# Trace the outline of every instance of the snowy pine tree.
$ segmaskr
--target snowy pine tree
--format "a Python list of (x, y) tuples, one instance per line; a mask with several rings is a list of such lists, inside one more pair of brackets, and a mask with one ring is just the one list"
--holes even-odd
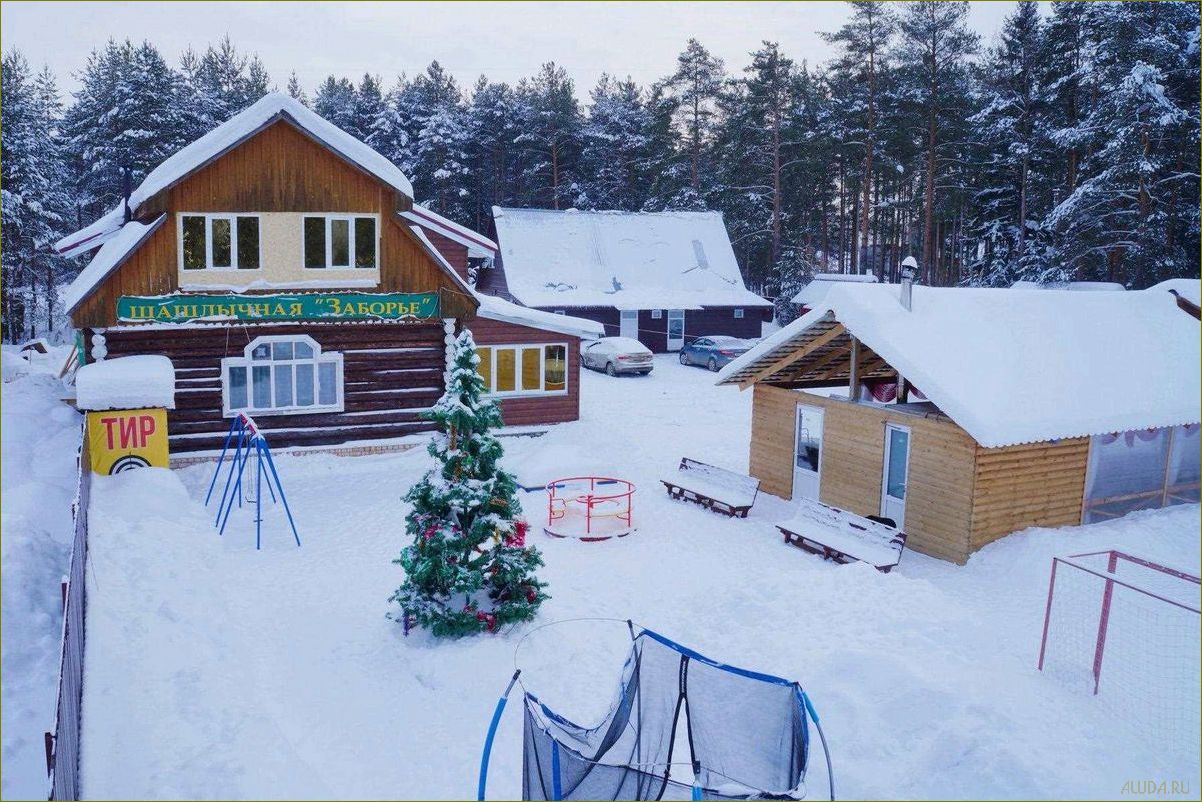
[(412, 508), (406, 519), (407, 532), (414, 539), (394, 562), (405, 570), (405, 580), (390, 599), (400, 605), (402, 622), (427, 628), (437, 637), (455, 637), (489, 631), (508, 624), (531, 620), (547, 596), (534, 571), (544, 563), (537, 549), (524, 544), (528, 526), (522, 516), (515, 478), (498, 466), (503, 448), (491, 431), (502, 425), (499, 407), (484, 397), (484, 383), (477, 370), (479, 359), (471, 334), (466, 331), (456, 338), (445, 394), (426, 416), (443, 430), (430, 442), (429, 453), (440, 463), (405, 495)]
[(648, 172), (648, 160), (651, 154), (650, 138), (652, 121), (644, 105), (641, 91), (630, 77), (621, 82), (604, 73), (591, 94), (592, 103), (581, 133), (581, 149), (579, 174), (580, 198), (576, 205), (590, 208), (636, 210), (643, 207), (653, 182)]
[(574, 173), (579, 155), (582, 117), (574, 92), (574, 85), (564, 68), (552, 63), (545, 63), (533, 79), (520, 83), (517, 92), (519, 104), (517, 111), (522, 129), (516, 140), (522, 151), (521, 169), (524, 199), (527, 204), (559, 209), (571, 206), (577, 190)]

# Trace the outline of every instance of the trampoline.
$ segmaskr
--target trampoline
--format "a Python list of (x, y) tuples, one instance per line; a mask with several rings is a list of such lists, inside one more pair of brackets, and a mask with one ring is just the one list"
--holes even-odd
[(572, 538), (587, 542), (593, 542), (623, 537), (635, 531), (632, 515), (632, 498), (636, 489), (633, 483), (624, 479), (600, 476), (578, 476), (557, 479), (547, 484), (548, 516), (544, 532), (552, 537)]
[[(795, 799), (804, 798), (810, 743), (809, 724), (814, 724), (823, 747), (831, 800), (835, 799), (830, 757), (815, 708), (798, 682), (717, 662), (650, 630), (626, 622), (632, 639), (616, 700), (599, 724), (585, 728), (559, 715), (523, 685), (523, 800)], [(521, 676), (518, 667), (494, 712), (481, 762), (477, 799), (484, 800), (491, 745), (509, 694)]]

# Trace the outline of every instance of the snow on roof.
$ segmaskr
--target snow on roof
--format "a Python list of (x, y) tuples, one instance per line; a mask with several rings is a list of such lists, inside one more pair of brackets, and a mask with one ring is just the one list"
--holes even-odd
[(769, 337), (722, 370), (717, 383), (738, 383), (754, 363), (765, 364), (794, 350), (808, 328), (832, 317), (895, 368), (981, 445), (990, 447), (1200, 422), (1202, 367), (1198, 321), (1180, 311), (1169, 293), (1054, 292), (1001, 289), (914, 287), (912, 312), (900, 306), (898, 285), (834, 285), (821, 305)]
[(162, 214), (149, 224), (134, 222), (127, 223), (109, 236), (91, 261), (66, 289), (64, 304), (68, 313), (72, 312), (84, 298), (114, 270), (147, 238), (162, 225), (166, 218), (166, 214)]
[(849, 283), (864, 284), (877, 282), (876, 276), (872, 274), (842, 274), (820, 273), (814, 275), (809, 283), (792, 298), (792, 303), (812, 308), (820, 304), (825, 297), (831, 286), (837, 283)]
[(1093, 281), (1068, 281), (1043, 283), (1029, 280), (1018, 280), (1011, 285), (1010, 289), (1026, 289), (1082, 291), (1090, 292), (1099, 291), (1125, 291), (1125, 286), (1117, 282)]
[(477, 294), (480, 304), (476, 314), (483, 318), (557, 332), (585, 339), (596, 339), (604, 336), (604, 326), (600, 323), (582, 318), (552, 313), (521, 306), (495, 296)]
[(77, 408), (87, 410), (132, 409), (158, 407), (174, 409), (175, 375), (172, 360), (160, 355), (137, 355), (104, 360), (84, 365), (78, 369), (75, 379)]
[[(360, 168), (408, 197), (413, 198), (413, 189), (409, 180), (397, 166), (367, 145), (323, 118), (286, 94), (272, 91), (250, 106), (169, 157), (156, 167), (130, 195), (129, 204), (134, 213), (146, 201), (277, 120), (286, 118), (309, 135)], [(124, 209), (118, 207), (88, 227), (55, 243), (55, 249), (61, 253), (78, 252), (78, 247), (90, 248), (86, 241), (120, 226)]]
[(414, 205), (410, 211), (399, 213), (403, 218), (429, 229), (436, 231), (447, 238), (468, 248), (469, 257), (491, 257), (496, 253), (497, 245), (494, 241), (431, 210), (419, 205)]
[(416, 225), (409, 225), (409, 229), (418, 239), (421, 245), (427, 252), (449, 275), (466, 294), (474, 298), (475, 294), (473, 290), (443, 256), (429, 239), (422, 228)]
[(1174, 292), (1196, 306), (1202, 305), (1202, 279), (1175, 278), (1163, 281), (1148, 288), (1148, 291), (1163, 292)]
[(536, 307), (616, 307), (620, 309), (697, 309), (707, 306), (766, 306), (770, 303), (746, 289), (723, 221), (719, 212), (632, 213), (605, 211), (557, 211), (492, 207), (509, 293), (524, 305)]

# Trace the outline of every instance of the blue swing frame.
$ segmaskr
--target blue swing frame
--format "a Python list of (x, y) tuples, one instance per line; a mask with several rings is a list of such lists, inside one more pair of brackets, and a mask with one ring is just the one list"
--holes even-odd
[(255, 459), (255, 512), (256, 550), (261, 550), (262, 498), (261, 493), (264, 478), (273, 503), (282, 502), (297, 546), (302, 545), (266, 439), (258, 430), (252, 419), (239, 412), (232, 421), (206, 495), (205, 506), (211, 501), (217, 480), (228, 453), (230, 457), (222, 494), (213, 525), (218, 528), (219, 536), (223, 534), (235, 501), (240, 509), (243, 503), (243, 475), (247, 464), (253, 455)]

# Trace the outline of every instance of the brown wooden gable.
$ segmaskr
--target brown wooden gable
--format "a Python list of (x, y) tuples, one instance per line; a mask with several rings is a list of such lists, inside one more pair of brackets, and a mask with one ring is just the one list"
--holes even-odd
[(829, 315), (806, 329), (782, 347), (767, 352), (727, 381), (736, 382), (743, 388), (759, 383), (794, 389), (826, 387), (848, 382), (851, 374), (853, 348), (856, 358), (858, 380), (896, 378), (898, 372), (862, 341), (857, 341), (844, 326)]
[(166, 212), (169, 219), (102, 282), (71, 314), (76, 328), (114, 326), (117, 297), (124, 295), (157, 295), (178, 292), (178, 253), (176, 212), (339, 212), (378, 213), (381, 220), (380, 283), (377, 292), (440, 292), (443, 317), (471, 317), (478, 303), (426, 250), (396, 213), (410, 207), (412, 201), (368, 174), (282, 118), (270, 124), (146, 202), (137, 211), (139, 220), (147, 222)]

